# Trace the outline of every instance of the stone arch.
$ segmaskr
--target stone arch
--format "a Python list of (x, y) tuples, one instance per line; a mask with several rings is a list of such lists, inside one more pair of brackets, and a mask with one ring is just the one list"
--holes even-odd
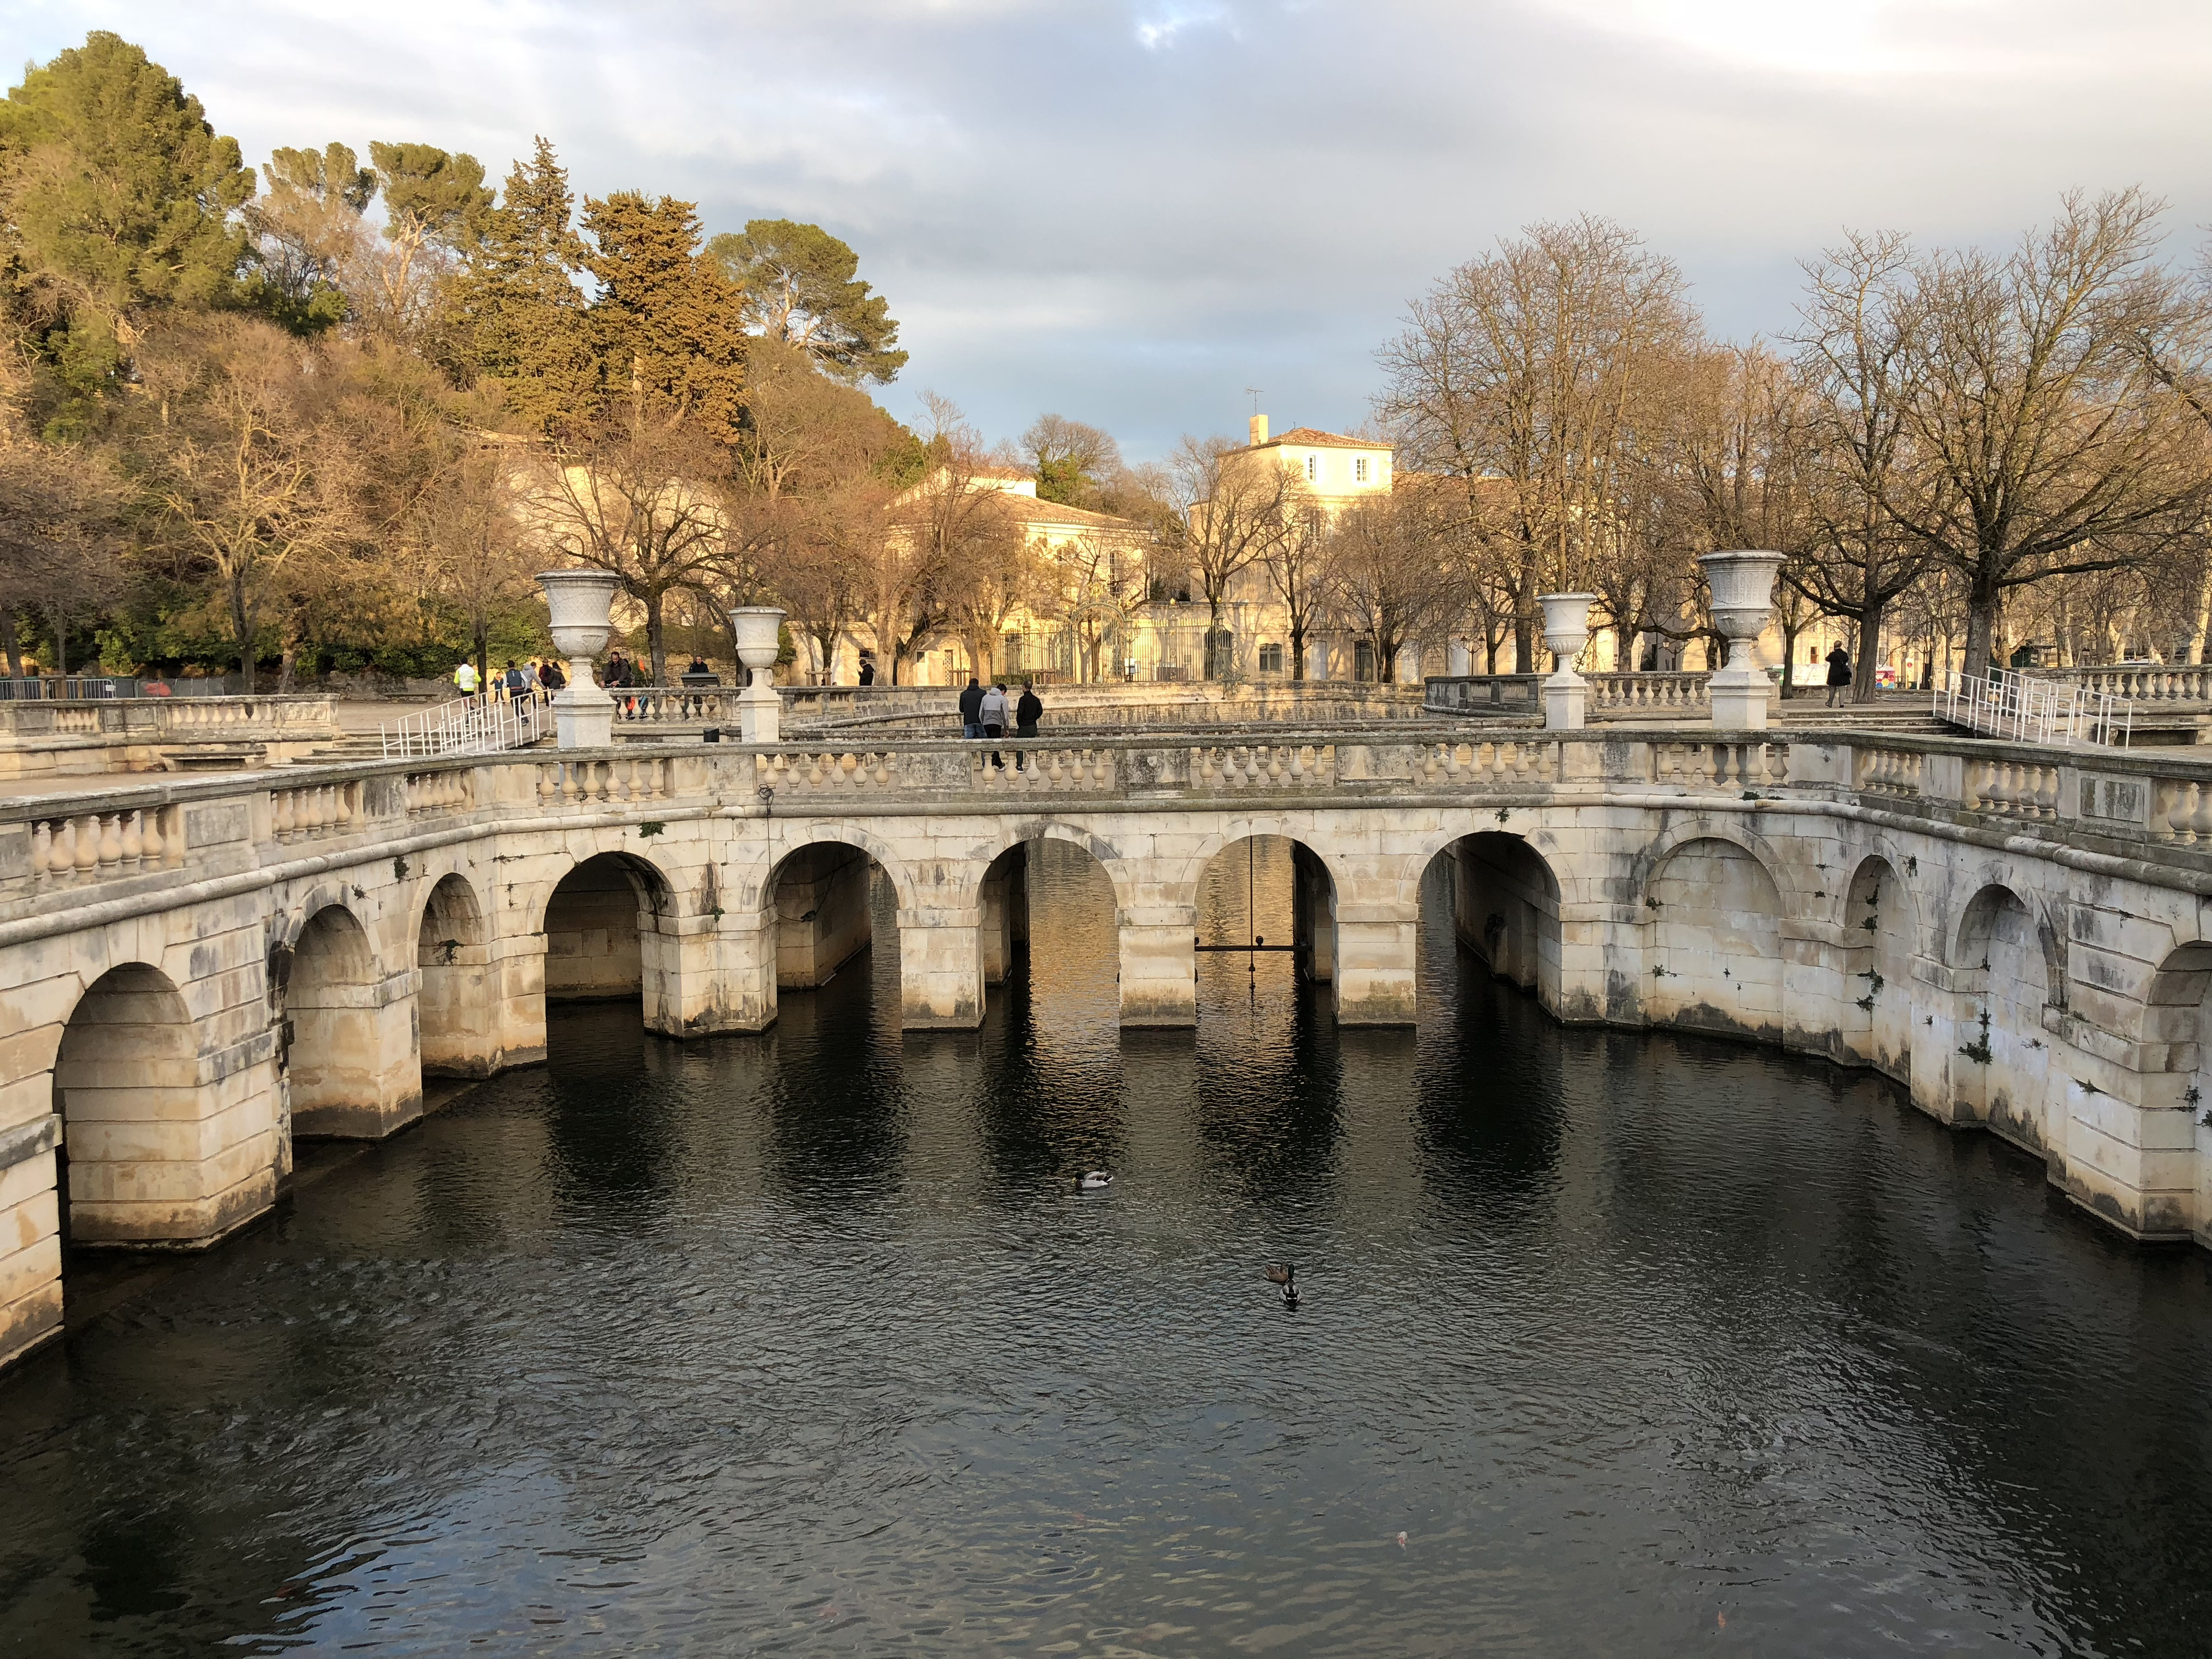
[[(764, 989), (773, 1010), (775, 997), (785, 989), (813, 989), (829, 982), (845, 964), (874, 943), (873, 879), (884, 866), (866, 847), (839, 838), (813, 837), (780, 850), (761, 882), (760, 902), (773, 966)], [(890, 954), (896, 957), (896, 920)]]
[(2065, 1006), (2065, 958), (2060, 932), (2033, 896), (2034, 887), (2008, 869), (1987, 874), (1959, 912), (1958, 920), (1944, 940), (1943, 958), (1948, 966), (1978, 972), (1983, 952), (1977, 947), (1986, 942), (1995, 916), (2015, 908), (2025, 917), (2040, 959), (2041, 978), (2049, 1006)]
[(546, 944), (544, 988), (546, 1002), (627, 1000), (636, 995), (652, 1009), (661, 960), (662, 921), (674, 917), (677, 902), (674, 883), (651, 860), (627, 850), (607, 850), (580, 857), (549, 886), (539, 927)]
[(52, 1071), (52, 1109), (60, 1120), (55, 1168), (62, 1237), (71, 1243), (125, 1243), (211, 1237), (228, 1224), (192, 1201), (205, 1190), (198, 1030), (177, 986), (157, 968), (135, 962), (110, 969), (85, 989), (63, 1029)]
[[(1338, 868), (1314, 843), (1316, 837), (1292, 830), (1281, 817), (1268, 816), (1232, 821), (1223, 831), (1206, 838), (1170, 892), (1187, 896), (1199, 933), (1206, 935), (1208, 885), (1213, 882), (1220, 926), (1199, 943), (1224, 948), (1255, 940), (1290, 946), (1292, 962), (1314, 982), (1328, 984), (1339, 1014), (1343, 1013), (1345, 930), (1340, 908), (1346, 884)], [(1241, 848), (1250, 860), (1241, 884), (1223, 860)], [(1255, 882), (1258, 856), (1264, 852), (1272, 866), (1265, 891)], [(1410, 1022), (1413, 988), (1408, 970), (1402, 990), (1407, 1021)], [(1411, 927), (1407, 927), (1406, 969), (1411, 970)], [(1282, 843), (1280, 854), (1269, 843)]]
[(2192, 1234), (2212, 1246), (2212, 942), (2200, 940), (2177, 945), (2160, 963), (2148, 988), (2142, 1020), (2147, 1146), (2184, 1149), (2181, 1156), (2146, 1161), (2141, 1230), (2148, 1236)]
[(422, 1070), (426, 1076), (477, 1077), (488, 1076), (497, 1066), (496, 1007), (488, 929), (482, 903), (469, 878), (457, 872), (438, 875), (424, 901), (416, 934), (417, 1039)]
[(1768, 840), (1734, 819), (1700, 814), (1668, 828), (1637, 854), (1631, 866), (1632, 886), (1641, 895), (1649, 896), (1650, 884), (1662, 866), (1683, 848), (1699, 840), (1726, 842), (1757, 864), (1775, 891), (1778, 915), (1792, 915), (1791, 902), (1799, 896), (1778, 873), (1787, 866), (1779, 852)]
[(1959, 1018), (1960, 1064), (1954, 1066), (1956, 1096), (1988, 1128), (2031, 1150), (2046, 1155), (2053, 1146), (2049, 1094), (2049, 1051), (2043, 1035), (2043, 1011), (2055, 1002), (2045, 933), (2035, 908), (2011, 884), (1992, 880), (1979, 886), (1961, 911), (1953, 945), (1952, 983), (1962, 999)]
[(1120, 849), (1108, 839), (1080, 826), (1050, 817), (1016, 821), (1001, 828), (999, 833), (983, 844), (985, 849), (979, 854), (975, 902), (982, 902), (982, 887), (993, 867), (1015, 848), (1036, 841), (1060, 841), (1082, 848), (1103, 868), (1112, 884), (1116, 911), (1126, 909), (1132, 899), (1127, 860)]
[(1030, 935), (1032, 871), (1036, 860), (1030, 849), (1038, 843), (1051, 842), (1079, 849), (1104, 879), (1109, 909), (1115, 924), (1129, 913), (1130, 900), (1124, 887), (1127, 872), (1118, 851), (1109, 842), (1078, 827), (1048, 819), (1016, 822), (985, 846), (992, 849), (982, 863), (971, 901), (980, 917), (978, 928), (985, 987), (1003, 983)]
[(732, 871), (728, 903), (732, 909), (767, 911), (773, 876), (792, 853), (820, 842), (838, 842), (857, 848), (869, 856), (891, 882), (900, 909), (911, 912), (924, 904), (908, 865), (880, 835), (863, 825), (848, 820), (777, 820), (774, 835)]
[(1835, 1059), (1844, 1064), (1870, 1066), (1901, 1081), (1910, 1082), (1912, 988), (1911, 962), (1918, 938), (1917, 900), (1887, 851), (1862, 854), (1839, 891), (1840, 956)]
[(1660, 1023), (1779, 1042), (1787, 1029), (1783, 936), (1784, 893), (1767, 864), (1741, 836), (1686, 833), (1669, 836), (1662, 851), (1639, 860), (1648, 872), (1639, 884), (1647, 933), (1645, 1006), (1650, 1019)]
[(284, 1062), (295, 1135), (378, 1138), (420, 1113), (421, 1093), (409, 975), (387, 975), (380, 969), (368, 931), (349, 907), (339, 902), (316, 903), (311, 897), (296, 935), (282, 951), (274, 985), (282, 1004)]
[[(1450, 878), (1449, 923), (1456, 940), (1486, 962), (1493, 974), (1537, 996), (1541, 1006), (1556, 1015), (1561, 1008), (1562, 886), (1550, 861), (1523, 836), (1503, 830), (1486, 830), (1464, 833), (1444, 842), (1431, 858), (1446, 860)], [(1425, 878), (1426, 863), (1415, 876)]]
[(1285, 816), (1270, 814), (1230, 820), (1223, 829), (1206, 836), (1171, 880), (1162, 884), (1163, 895), (1190, 904), (1197, 902), (1200, 884), (1214, 860), (1227, 848), (1241, 842), (1261, 836), (1281, 838), (1304, 848), (1328, 878), (1333, 891), (1342, 887), (1342, 878), (1334, 861), (1315, 844), (1317, 836), (1290, 828)]

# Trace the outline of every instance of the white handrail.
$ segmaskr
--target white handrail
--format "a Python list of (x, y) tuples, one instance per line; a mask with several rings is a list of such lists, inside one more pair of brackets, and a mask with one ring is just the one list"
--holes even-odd
[(496, 752), (526, 746), (544, 735), (550, 696), (541, 688), (533, 688), (519, 698), (492, 692), (465, 696), (380, 727), (385, 759)]
[(1977, 733), (2026, 743), (2070, 747), (2087, 745), (2128, 746), (2132, 735), (2132, 700), (2063, 682), (2027, 675), (2017, 671), (1994, 670), (1980, 676), (1950, 672), (1934, 690), (1933, 714), (1939, 718)]

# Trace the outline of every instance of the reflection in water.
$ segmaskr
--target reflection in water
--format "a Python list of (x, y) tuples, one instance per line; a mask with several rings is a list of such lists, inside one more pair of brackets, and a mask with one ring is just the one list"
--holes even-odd
[[(280, 1216), (204, 1257), (70, 1270), (76, 1305), (108, 1309), (0, 1383), (0, 1651), (49, 1656), (320, 1651), (616, 1655), (647, 1652), (1595, 1653), (2200, 1652), (2212, 1620), (2212, 1275), (2203, 1255), (2128, 1249), (2048, 1194), (2039, 1167), (1991, 1140), (1944, 1133), (1875, 1083), (1744, 1046), (1560, 1029), (1429, 932), (1419, 1033), (1339, 1030), (1285, 957), (1202, 958), (1200, 1031), (1116, 1033), (1111, 890), (1084, 853), (1046, 845), (1030, 868), (1034, 938), (978, 1034), (898, 1035), (895, 954), (879, 947), (817, 993), (787, 994), (770, 1035), (680, 1046), (643, 1034), (634, 1006), (562, 1010), (548, 1066), (496, 1079), (397, 1139), (346, 1158), (319, 1156)], [(1265, 933), (1290, 927), (1281, 844), (1217, 884), (1209, 928), (1240, 938), (1247, 884)], [(1258, 1269), (1297, 1259), (1305, 1304), (1285, 1314)], [(1078, 1196), (1070, 1178), (1092, 1163), (1117, 1171), (1110, 1194)]]

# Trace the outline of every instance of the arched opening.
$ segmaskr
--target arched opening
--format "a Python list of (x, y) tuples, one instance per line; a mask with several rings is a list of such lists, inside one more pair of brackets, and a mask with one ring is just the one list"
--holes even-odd
[(450, 873), (436, 882), (426, 903), (417, 935), (417, 1009), (421, 1070), (425, 1076), (483, 1077), (496, 1066), (495, 1001), (490, 980), (488, 944), (481, 909), (474, 890), (464, 877)]
[[(167, 976), (150, 966), (131, 963), (104, 973), (81, 997), (64, 1030), (53, 1071), (53, 1110), (63, 1121), (54, 1157), (59, 1229), (63, 1243), (125, 1243), (204, 1236), (191, 1223), (180, 1231), (179, 1194), (201, 1193), (203, 1107), (196, 1031), (180, 994)], [(191, 1165), (190, 1175), (179, 1181), (173, 1165)]]
[(544, 930), (546, 945), (544, 981), (546, 1004), (639, 1000), (651, 1025), (663, 992), (664, 951), (659, 924), (673, 905), (668, 884), (653, 866), (628, 853), (604, 853), (580, 861), (560, 880), (549, 900)]
[(997, 1004), (1023, 1034), (1023, 1047), (1040, 1057), (1079, 1052), (1109, 1056), (1117, 1044), (1120, 1018), (1116, 897), (1111, 876), (1091, 848), (1065, 838), (1042, 836), (1018, 842), (998, 854), (986, 870), (979, 888), (981, 955), (985, 986), (1005, 993)]
[(1424, 932), (1434, 935), (1446, 921), (1456, 945), (1479, 958), (1493, 975), (1536, 996), (1542, 1007), (1557, 1017), (1561, 1012), (1560, 886), (1548, 862), (1521, 836), (1488, 830), (1462, 837), (1440, 851), (1424, 872), (1421, 896)]
[(2026, 901), (2005, 885), (1991, 884), (1978, 890), (1963, 912), (1953, 960), (1959, 971), (1955, 982), (1971, 1000), (1960, 1012), (1960, 1062), (1954, 1065), (1958, 1096), (1990, 1130), (2040, 1155), (2051, 1144), (2048, 1123), (2048, 1050), (2042, 1036), (2042, 1012), (2049, 1000), (2045, 956), (2035, 917)]
[(1910, 1083), (1911, 965), (1915, 921), (1911, 896), (1887, 860), (1875, 855), (1861, 861), (1847, 890), (1843, 916), (1842, 984), (1837, 1024), (1838, 1050), (1833, 1057), (1844, 1064), (1869, 1066), (1900, 1082)]
[(1784, 1032), (1779, 890), (1757, 857), (1731, 842), (1698, 837), (1672, 850), (1654, 870), (1643, 895), (1651, 939), (1646, 956), (1645, 1007), (1650, 1022), (1779, 1042)]
[(1232, 840), (1210, 857), (1196, 884), (1196, 997), (1201, 1024), (1206, 1011), (1293, 1009), (1303, 1000), (1319, 1003), (1309, 992), (1325, 986), (1332, 1012), (1338, 974), (1337, 893), (1328, 866), (1311, 848), (1285, 836), (1262, 833)]
[(2162, 1075), (2146, 1079), (2144, 1104), (2148, 1111), (2181, 1112), (2184, 1120), (2165, 1134), (2146, 1134), (2147, 1141), (2189, 1149), (2169, 1176), (2146, 1180), (2141, 1228), (2148, 1235), (2192, 1233), (2212, 1246), (2212, 944), (2197, 941), (2170, 952), (2154, 976), (2146, 1000), (2143, 1035), (2147, 1050), (2163, 1059)]
[(411, 1020), (403, 997), (391, 994), (378, 969), (370, 940), (359, 921), (342, 905), (331, 904), (314, 912), (278, 966), (277, 978), (285, 1023), (285, 1065), (295, 1136), (379, 1138), (420, 1111), (420, 1076)]
[[(779, 990), (811, 990), (826, 985), (874, 942), (878, 882), (887, 890), (888, 879), (868, 853), (847, 842), (816, 842), (795, 849), (777, 864), (766, 885), (775, 933), (775, 984)], [(896, 939), (887, 955), (896, 961)]]

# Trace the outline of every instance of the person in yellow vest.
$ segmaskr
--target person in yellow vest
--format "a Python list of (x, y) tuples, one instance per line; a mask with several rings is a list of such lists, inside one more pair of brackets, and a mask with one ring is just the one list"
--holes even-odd
[(458, 666), (451, 678), (463, 697), (471, 697), (476, 695), (479, 684), (477, 670), (472, 662), (464, 659)]

